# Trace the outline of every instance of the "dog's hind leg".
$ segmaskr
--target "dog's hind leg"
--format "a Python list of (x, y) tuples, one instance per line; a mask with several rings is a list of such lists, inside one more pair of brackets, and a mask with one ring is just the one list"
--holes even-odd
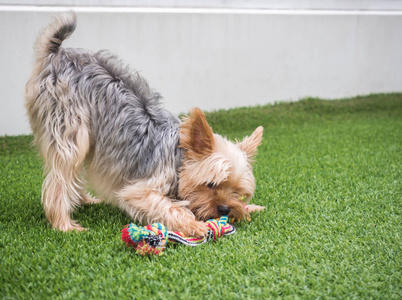
[(196, 221), (192, 212), (186, 207), (188, 201), (173, 201), (166, 196), (155, 190), (151, 189), (140, 183), (127, 186), (120, 191), (118, 195), (118, 200), (117, 205), (128, 213), (130, 217), (146, 225), (157, 222), (161, 223), (166, 226), (168, 230), (179, 231), (189, 236), (205, 236), (207, 233), (207, 228), (205, 222)]
[(101, 203), (102, 201), (102, 200), (98, 198), (93, 196), (91, 193), (87, 192), (81, 198), (81, 204), (88, 205)]
[(63, 118), (59, 118), (52, 122), (46, 126), (45, 133), (41, 135), (39, 142), (41, 151), (45, 160), (45, 169), (48, 173), (43, 183), (42, 192), (42, 201), (46, 216), (53, 227), (62, 231), (85, 230), (79, 224), (71, 219), (71, 214), (76, 206), (80, 205), (86, 195), (85, 184), (80, 175), (82, 165), (89, 148), (89, 132), (87, 126), (78, 118), (69, 118), (65, 114)]

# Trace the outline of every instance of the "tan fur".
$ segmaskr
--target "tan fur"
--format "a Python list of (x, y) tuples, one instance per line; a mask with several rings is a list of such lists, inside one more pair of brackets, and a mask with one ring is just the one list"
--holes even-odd
[(169, 229), (183, 232), (189, 235), (197, 235), (201, 236), (207, 234), (207, 229), (204, 223), (195, 220), (194, 216), (188, 208), (188, 201), (181, 201), (173, 202), (167, 197), (162, 194), (155, 191), (142, 183), (137, 184), (129, 185), (119, 192), (119, 207), (125, 209), (132, 218), (141, 222), (144, 224), (151, 224), (157, 222), (163, 222), (165, 226)]
[(186, 118), (184, 120), (181, 127), (181, 138), (180, 143), (182, 148), (187, 149), (191, 149), (191, 151), (186, 152), (186, 157), (201, 158), (213, 153), (215, 145), (212, 128), (208, 124), (206, 119), (203, 113), (199, 108), (196, 108), (191, 111), (190, 115)]
[[(255, 188), (255, 182), (251, 164), (257, 152), (257, 148), (261, 142), (263, 129), (259, 126), (250, 137), (246, 138), (240, 143), (235, 144), (220, 136), (213, 133), (202, 111), (195, 108), (184, 121), (181, 127), (181, 146), (186, 150), (182, 168), (180, 173), (179, 196), (189, 201), (189, 208), (195, 215), (197, 219), (206, 220), (219, 217), (218, 206), (226, 206), (230, 208), (230, 217), (241, 219), (248, 216), (248, 212), (244, 208), (253, 195)], [(208, 183), (214, 183), (214, 188), (208, 187)], [(200, 147), (208, 151), (199, 151)]]

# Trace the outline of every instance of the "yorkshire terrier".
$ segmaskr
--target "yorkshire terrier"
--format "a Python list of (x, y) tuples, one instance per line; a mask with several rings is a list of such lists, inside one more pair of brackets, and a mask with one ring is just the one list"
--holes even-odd
[[(44, 161), (46, 177), (42, 187), (42, 201), (47, 218), (53, 227), (62, 231), (83, 230), (81, 226), (71, 218), (71, 213), (78, 205), (101, 202), (86, 192), (87, 183), (100, 198), (121, 208), (132, 218), (143, 223), (161, 222), (170, 230), (180, 231), (191, 236), (203, 236), (208, 232), (204, 220), (227, 215), (239, 220), (249, 215), (245, 206), (253, 195), (255, 188), (255, 179), (252, 172), (252, 162), (262, 138), (263, 128), (259, 127), (248, 137), (239, 142), (234, 143), (213, 132), (201, 110), (197, 108), (181, 121), (161, 106), (161, 96), (149, 88), (147, 82), (136, 72), (130, 71), (117, 57), (106, 51), (92, 52), (81, 49), (61, 48), (62, 41), (72, 34), (76, 27), (76, 15), (71, 12), (56, 17), (38, 37), (35, 46), (36, 58), (32, 74), (26, 85), (26, 106), (36, 146)], [(253, 205), (250, 210), (260, 210), (264, 208)]]

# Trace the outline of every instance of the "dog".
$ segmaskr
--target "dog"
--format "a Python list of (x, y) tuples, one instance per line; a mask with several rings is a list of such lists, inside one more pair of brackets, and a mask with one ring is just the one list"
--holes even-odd
[[(255, 180), (252, 170), (252, 165), (262, 138), (263, 128), (259, 127), (249, 136), (240, 141), (232, 142), (213, 132), (201, 110), (197, 107), (181, 120), (161, 106), (161, 96), (152, 90), (141, 76), (127, 67), (114, 55), (104, 50), (94, 53), (83, 49), (61, 48), (62, 42), (74, 32), (77, 22), (75, 12), (69, 12), (57, 16), (39, 35), (35, 44), (35, 62), (31, 76), (26, 85), (26, 107), (38, 152), (43, 157), (45, 174), (41, 198), (46, 216), (52, 227), (63, 231), (86, 230), (70, 217), (76, 206), (104, 201), (113, 204), (127, 213), (132, 219), (148, 224), (155, 222), (163, 223), (169, 230), (179, 231), (190, 236), (204, 236), (208, 233), (204, 221), (224, 215), (238, 219), (249, 216), (245, 206), (252, 197), (255, 189)], [(86, 191), (88, 185), (96, 193), (97, 199)], [(264, 207), (253, 205), (250, 210), (260, 210)]]

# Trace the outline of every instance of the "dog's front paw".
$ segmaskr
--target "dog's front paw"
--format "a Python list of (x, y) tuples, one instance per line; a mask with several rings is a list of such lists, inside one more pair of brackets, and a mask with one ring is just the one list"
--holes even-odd
[(258, 212), (263, 210), (267, 207), (251, 204), (250, 204), (245, 207), (247, 212), (251, 213), (254, 212)]
[(180, 231), (184, 233), (186, 236), (193, 237), (203, 237), (207, 235), (208, 231), (208, 227), (207, 227), (205, 222), (197, 221), (193, 221), (185, 225), (184, 223), (184, 225)]

